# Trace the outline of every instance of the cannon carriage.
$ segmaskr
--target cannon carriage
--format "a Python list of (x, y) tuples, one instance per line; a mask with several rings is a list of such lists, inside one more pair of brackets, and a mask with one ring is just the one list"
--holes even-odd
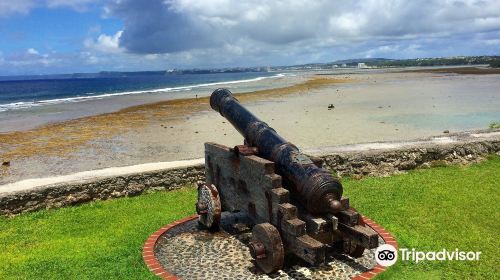
[(215, 143), (205, 143), (205, 160), (206, 182), (198, 184), (198, 200), (196, 204), (196, 210), (199, 215), (199, 222), (206, 227), (214, 230), (218, 229), (222, 211), (237, 212), (245, 212), (252, 224), (252, 235), (249, 245), (250, 252), (258, 267), (265, 273), (270, 273), (283, 268), (285, 254), (292, 254), (313, 265), (324, 264), (330, 251), (340, 252), (355, 257), (360, 257), (365, 249), (371, 249), (378, 246), (378, 234), (363, 223), (359, 213), (349, 205), (349, 199), (342, 196), (342, 185), (330, 172), (322, 168), (321, 160), (311, 158), (304, 154), (295, 146), (278, 135), (276, 131), (260, 120), (245, 108), (225, 89), (217, 89), (212, 94), (210, 100), (211, 107), (227, 119), (244, 136), (244, 144), (231, 148)]

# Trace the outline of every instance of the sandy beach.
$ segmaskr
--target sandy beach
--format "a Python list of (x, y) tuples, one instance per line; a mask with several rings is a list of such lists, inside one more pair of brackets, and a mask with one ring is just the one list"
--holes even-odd
[[(445, 135), (444, 131), (456, 132), (467, 130), (486, 129), (491, 122), (500, 120), (500, 74), (484, 75), (476, 73), (452, 73), (443, 70), (418, 72), (377, 71), (338, 75), (332, 73), (306, 74), (299, 79), (295, 78), (288, 84), (282, 81), (282, 87), (236, 94), (238, 98), (250, 110), (280, 133), (283, 137), (304, 149), (359, 143), (389, 141), (402, 141), (437, 135)], [(0, 185), (24, 179), (51, 176), (118, 166), (199, 158), (203, 157), (203, 143), (211, 141), (231, 146), (242, 143), (242, 138), (225, 119), (210, 109), (207, 97), (213, 89), (207, 90), (206, 95), (195, 98), (169, 100), (134, 106), (113, 112), (47, 124), (31, 129), (0, 134), (0, 161), (11, 163), (0, 168)], [(329, 109), (331, 103), (335, 108)]]

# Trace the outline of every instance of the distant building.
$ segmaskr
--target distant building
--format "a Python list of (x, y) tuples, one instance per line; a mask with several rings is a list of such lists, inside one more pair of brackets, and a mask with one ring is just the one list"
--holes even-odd
[(357, 68), (367, 68), (369, 67), (365, 64), (367, 63), (358, 63)]
[(341, 67), (346, 68), (347, 66), (346, 62), (345, 64), (344, 62), (341, 66)]
[(334, 68), (338, 68), (338, 66), (339, 65), (335, 64), (331, 67)]

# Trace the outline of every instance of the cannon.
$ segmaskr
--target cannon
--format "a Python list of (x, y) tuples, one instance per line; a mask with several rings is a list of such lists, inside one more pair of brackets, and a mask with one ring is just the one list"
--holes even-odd
[(342, 183), (327, 170), (322, 168), (322, 161), (318, 158), (312, 158), (302, 153), (296, 146), (282, 138), (276, 131), (251, 113), (226, 89), (216, 89), (210, 97), (210, 106), (228, 120), (244, 138), (244, 144), (231, 148), (215, 143), (205, 143), (205, 160), (206, 182), (198, 182), (198, 199), (195, 205), (199, 218), (199, 223), (212, 230), (218, 230), (222, 211), (245, 213), (252, 225), (252, 234), (248, 246), (258, 268), (265, 273), (275, 272), (283, 267), (285, 254), (292, 254), (312, 265), (322, 265), (332, 253), (346, 254), (352, 257), (360, 257), (366, 249), (376, 248), (378, 244), (378, 235), (374, 230), (364, 224), (360, 214), (349, 205), (349, 199), (343, 196)]

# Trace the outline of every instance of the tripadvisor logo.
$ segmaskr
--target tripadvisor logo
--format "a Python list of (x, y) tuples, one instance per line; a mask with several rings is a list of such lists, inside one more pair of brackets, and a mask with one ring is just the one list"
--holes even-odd
[[(414, 249), (400, 248), (399, 253), (401, 261), (411, 261), (417, 263), (421, 261), (478, 261), (480, 258), (481, 252), (476, 252), (468, 251), (470, 252), (460, 251), (457, 249), (450, 251), (443, 249), (439, 251), (431, 251), (427, 252), (417, 251)], [(386, 267), (395, 264), (398, 258), (398, 250), (393, 246), (389, 244), (383, 244), (376, 249), (375, 254), (376, 262), (380, 265)]]
[(380, 265), (385, 267), (393, 265), (397, 260), (398, 253), (395, 247), (389, 244), (383, 244), (377, 248), (375, 252), (375, 256), (376, 262)]

